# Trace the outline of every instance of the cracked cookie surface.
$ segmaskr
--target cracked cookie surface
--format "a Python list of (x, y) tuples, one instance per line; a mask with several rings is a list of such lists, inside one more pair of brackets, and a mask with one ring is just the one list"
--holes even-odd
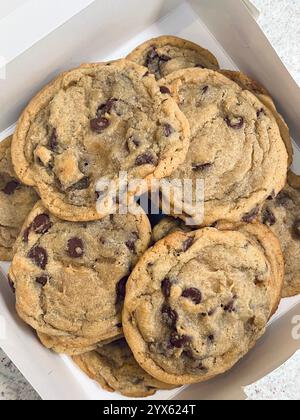
[(20, 118), (14, 137), (12, 147), (13, 162), (18, 176), (25, 184), (36, 186), (45, 205), (51, 213), (65, 220), (76, 221), (87, 221), (100, 219), (111, 212), (109, 208), (96, 211), (96, 199), (105, 198), (106, 190), (96, 192), (97, 183), (101, 179), (116, 181), (121, 172), (127, 172), (128, 182), (136, 178), (144, 180), (159, 179), (171, 174), (185, 159), (189, 143), (189, 124), (175, 102), (169, 96), (161, 92), (153, 76), (147, 73), (147, 69), (127, 60), (120, 60), (115, 62), (84, 65), (61, 75), (41, 91), (30, 103)]
[(136, 48), (133, 52), (128, 55), (127, 59), (147, 67), (150, 72), (155, 75), (156, 79), (158, 80), (176, 71), (183, 69), (195, 67), (206, 68), (216, 70), (220, 68), (217, 60), (211, 52), (192, 42), (173, 36), (163, 36), (148, 41)]
[(39, 198), (34, 189), (24, 185), (18, 180), (13, 167), (11, 157), (11, 136), (0, 143), (0, 222), (0, 260), (5, 261), (10, 261), (13, 256), (13, 246), (21, 230), (23, 224), (26, 218)]
[(283, 290), (283, 297), (288, 297), (300, 294), (300, 177), (293, 174), (289, 173), (287, 185), (283, 190), (276, 198), (268, 200), (265, 204), (260, 215), (260, 221), (269, 227), (278, 238), (281, 244), (282, 249), (285, 261), (285, 282)]
[[(258, 214), (260, 205), (273, 193), (278, 193), (285, 186), (287, 170), (287, 152), (276, 122), (270, 110), (259, 101), (249, 90), (245, 90), (224, 76), (211, 70), (189, 69), (171, 74), (159, 83), (163, 86), (167, 86), (176, 101), (189, 120), (191, 128), (191, 139), (189, 151), (185, 162), (172, 175), (169, 180), (180, 180), (189, 179), (193, 181), (193, 201), (183, 206), (183, 214), (194, 216), (195, 223), (205, 226), (209, 226), (220, 220), (226, 219), (232, 222), (251, 222)], [(197, 203), (196, 192), (196, 182), (204, 180), (204, 219), (193, 212)], [(176, 191), (170, 203), (176, 207), (182, 207), (182, 199), (176, 197)]]
[(164, 382), (175, 384), (185, 384), (205, 381), (227, 371), (241, 359), (255, 344), (265, 331), (268, 320), (277, 309), (280, 300), (284, 275), (283, 258), (278, 240), (269, 229), (260, 224), (242, 224), (238, 225), (222, 224), (219, 229), (207, 228), (191, 233), (177, 232), (160, 241), (141, 258), (128, 281), (123, 316), (124, 333), (137, 361), (151, 375)]
[(120, 392), (122, 395), (130, 397), (145, 397), (153, 395), (157, 390), (170, 389), (175, 388), (153, 378), (140, 367), (134, 358), (132, 353), (125, 340), (122, 339), (110, 344), (98, 347), (97, 351), (92, 352), (79, 356), (73, 358), (74, 362), (92, 379), (99, 383), (105, 390), (113, 392), (114, 391)]
[(88, 347), (122, 333), (121, 315), (127, 279), (138, 259), (149, 246), (151, 235), (151, 227), (147, 217), (143, 211), (138, 215), (112, 215), (100, 221), (78, 223), (62, 221), (49, 213), (40, 201), (30, 214), (16, 243), (15, 254), (10, 270), (10, 280), (14, 286), (16, 294), (16, 308), (19, 315), (24, 321), (39, 332), (65, 340), (68, 345)]
[(284, 119), (282, 115), (278, 113), (276, 106), (270, 94), (261, 84), (254, 80), (249, 77), (243, 73), (234, 71), (226, 70), (220, 70), (220, 73), (237, 83), (241, 87), (244, 89), (247, 89), (257, 96), (260, 101), (271, 111), (278, 125), (280, 132), (282, 138), (285, 144), (288, 153), (289, 161), (288, 160), (289, 166), (292, 164), (293, 160), (294, 153), (289, 128)]

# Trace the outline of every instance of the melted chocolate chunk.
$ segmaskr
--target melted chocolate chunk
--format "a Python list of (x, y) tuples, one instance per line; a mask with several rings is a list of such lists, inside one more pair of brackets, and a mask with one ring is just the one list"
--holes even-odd
[(2, 192), (7, 195), (11, 195), (14, 194), (17, 189), (21, 187), (21, 183), (15, 180), (14, 180), (9, 182), (8, 182), (3, 189)]
[(37, 234), (44, 234), (48, 232), (51, 228), (53, 225), (48, 214), (41, 214), (37, 216), (32, 223), (31, 227), (33, 231)]
[(145, 65), (146, 67), (150, 67), (148, 66), (154, 63), (152, 62), (160, 57), (159, 56), (155, 47), (152, 47), (148, 53), (146, 58)]
[(273, 212), (268, 208), (267, 207), (264, 211), (262, 216), (262, 220), (263, 224), (267, 225), (271, 227), (272, 226), (276, 223), (276, 218)]
[(157, 161), (156, 159), (150, 151), (148, 151), (141, 155), (136, 158), (135, 165), (138, 166), (142, 166), (147, 164), (156, 165)]
[(171, 57), (164, 54), (160, 55), (159, 56), (159, 60), (163, 62), (167, 62), (171, 60), (172, 59)]
[(68, 254), (71, 258), (81, 258), (84, 254), (84, 245), (83, 240), (77, 237), (73, 237), (75, 238), (71, 238), (68, 242), (68, 246), (67, 250)]
[(162, 291), (165, 298), (169, 298), (170, 297), (172, 284), (170, 280), (170, 279), (167, 278), (162, 281), (161, 286)]
[(176, 348), (180, 349), (185, 347), (186, 345), (190, 344), (192, 340), (191, 337), (184, 335), (180, 335), (176, 333), (173, 333), (170, 339), (169, 346), (171, 348)]
[(250, 223), (256, 220), (257, 217), (259, 213), (259, 209), (257, 206), (256, 208), (252, 210), (252, 211), (248, 213), (243, 216), (242, 221), (246, 223)]
[(56, 129), (53, 129), (52, 133), (49, 139), (48, 146), (52, 151), (56, 151), (56, 150), (58, 146), (58, 140), (57, 133)]
[(37, 247), (32, 248), (29, 253), (28, 256), (35, 264), (36, 265), (43, 270), (45, 270), (46, 267), (48, 262), (48, 256), (47, 251), (43, 248), (39, 246), (35, 246)]
[(226, 124), (231, 128), (237, 130), (241, 129), (244, 125), (245, 121), (243, 117), (232, 117), (227, 116), (225, 119)]
[(165, 305), (162, 307), (162, 311), (163, 319), (166, 323), (169, 326), (174, 329), (176, 328), (176, 325), (178, 320), (178, 316), (177, 312), (167, 305)]
[(49, 277), (46, 275), (39, 277), (36, 278), (36, 282), (42, 286), (45, 287), (49, 280)]
[(192, 169), (195, 171), (200, 171), (202, 172), (211, 168), (214, 165), (211, 163), (205, 163), (203, 164), (199, 163), (195, 163), (192, 165)]
[(225, 312), (231, 313), (236, 312), (235, 306), (235, 302), (237, 298), (237, 296), (234, 296), (232, 300), (225, 305), (224, 308), (223, 308)]
[(171, 92), (169, 88), (165, 86), (161, 86), (160, 88), (160, 92), (163, 94), (167, 94), (171, 95)]
[(116, 305), (123, 303), (126, 295), (126, 288), (127, 282), (129, 277), (124, 277), (117, 283), (116, 288)]
[(91, 130), (99, 134), (101, 134), (104, 130), (108, 128), (110, 124), (110, 121), (106, 118), (102, 117), (98, 117), (91, 120), (90, 123)]
[(174, 131), (173, 127), (170, 124), (166, 123), (168, 124), (164, 124), (164, 133), (166, 137), (170, 137), (172, 135)]
[(185, 290), (184, 290), (181, 296), (190, 300), (196, 305), (200, 304), (202, 300), (202, 293), (196, 288), (189, 288)]
[(97, 111), (97, 116), (100, 117), (103, 115), (105, 115), (107, 113), (109, 114), (112, 110), (114, 106), (118, 99), (112, 98), (105, 103), (99, 106), (99, 107)]
[(130, 251), (135, 254), (136, 254), (136, 243), (139, 238), (139, 236), (137, 232), (132, 232), (131, 236), (132, 236), (125, 244)]

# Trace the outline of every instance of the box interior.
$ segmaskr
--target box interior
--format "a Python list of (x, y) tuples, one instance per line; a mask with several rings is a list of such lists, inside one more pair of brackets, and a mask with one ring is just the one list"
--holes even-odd
[[(6, 80), (0, 80), (0, 140), (12, 133), (19, 114), (30, 98), (43, 85), (61, 71), (89, 61), (103, 61), (123, 57), (141, 42), (156, 36), (170, 34), (189, 39), (211, 50), (218, 58), (223, 68), (242, 70), (266, 85), (275, 98), (284, 116), (290, 124), (294, 139), (300, 134), (300, 122), (296, 115), (300, 102), (299, 88), (283, 65), (254, 20), (244, 3), (233, 0), (223, 0), (222, 10), (218, 0), (153, 0), (142, 7), (139, 0), (114, 1), (96, 0), (89, 6), (11, 61), (6, 67)], [(0, 340), (0, 345), (44, 399), (94, 400), (105, 399), (113, 400), (126, 398), (103, 391), (76, 368), (68, 357), (53, 354), (40, 345), (31, 330), (20, 321), (15, 313), (14, 300), (5, 277), (9, 265), (2, 263), (0, 277), (0, 315), (5, 318), (6, 340)], [(300, 302), (300, 297), (283, 300), (278, 312), (272, 321), (267, 335), (253, 351), (231, 372), (209, 383), (187, 387), (183, 390), (158, 392), (152, 399), (192, 398), (197, 399), (212, 399), (222, 397), (241, 399), (245, 398), (241, 387), (248, 385), (278, 367), (297, 350), (292, 344), (278, 339), (278, 331), (284, 331), (293, 311)], [(282, 351), (272, 352), (272, 358), (266, 358), (266, 350), (277, 341)], [(300, 153), (295, 142), (296, 156), (294, 170), (300, 174)], [(276, 323), (277, 334), (271, 335)]]

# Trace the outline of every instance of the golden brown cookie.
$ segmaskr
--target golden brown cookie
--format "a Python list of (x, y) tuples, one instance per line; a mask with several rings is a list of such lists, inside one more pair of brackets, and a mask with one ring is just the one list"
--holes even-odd
[(11, 136), (0, 143), (0, 228), (0, 260), (5, 261), (10, 261), (13, 256), (13, 246), (21, 230), (23, 224), (28, 214), (39, 199), (34, 189), (21, 184), (14, 171), (11, 159)]
[[(167, 86), (171, 93), (190, 122), (191, 130), (191, 143), (185, 163), (176, 170), (168, 180), (173, 181), (193, 180), (193, 196), (190, 203), (183, 203), (182, 194), (171, 195), (171, 205), (182, 209), (178, 216), (186, 219), (185, 214), (193, 216), (198, 225), (209, 226), (223, 219), (233, 222), (250, 222), (257, 217), (260, 207), (271, 193), (279, 193), (285, 184), (287, 172), (287, 152), (277, 124), (271, 111), (254, 95), (247, 89), (242, 88), (218, 72), (199, 69), (186, 69), (172, 74), (160, 81), (162, 86)], [(199, 217), (197, 206), (202, 200), (203, 196), (196, 197), (196, 186), (199, 181), (204, 181), (204, 218)]]
[(171, 389), (175, 387), (161, 382), (153, 378), (142, 369), (135, 360), (132, 353), (125, 340), (120, 340), (100, 347), (95, 351), (73, 358), (74, 362), (92, 379), (99, 383), (104, 389), (111, 392), (115, 391), (119, 392), (125, 396), (138, 398), (150, 396), (160, 389)]
[(151, 239), (151, 228), (148, 218), (141, 209), (139, 215), (113, 215), (99, 221), (78, 223), (62, 221), (49, 213), (40, 201), (29, 216), (17, 241), (15, 249), (16, 253), (11, 266), (9, 275), (16, 292), (16, 308), (20, 317), (33, 328), (39, 332), (59, 338), (70, 347), (90, 347), (100, 342), (122, 334), (121, 314), (125, 292), (127, 278), (135, 264), (148, 247)]
[(160, 241), (141, 258), (128, 281), (123, 316), (123, 324), (125, 336), (139, 364), (150, 374), (161, 381), (173, 384), (186, 384), (206, 381), (229, 370), (252, 348), (265, 331), (268, 320), (277, 308), (281, 296), (284, 272), (283, 259), (279, 243), (277, 239), (268, 228), (260, 224), (223, 225), (220, 230), (213, 228), (207, 228), (191, 233), (177, 232)]
[[(175, 102), (167, 95), (162, 93), (152, 75), (148, 75), (145, 68), (126, 60), (120, 60), (115, 62), (92, 64), (88, 64), (60, 75), (40, 92), (30, 103), (21, 116), (14, 137), (12, 147), (12, 156), (15, 169), (20, 179), (26, 184), (37, 188), (46, 207), (55, 215), (65, 220), (76, 221), (88, 221), (100, 219), (112, 213), (108, 185), (97, 188), (100, 180), (110, 182), (118, 180), (122, 172), (126, 172), (128, 183), (136, 179), (147, 181), (162, 178), (169, 175), (184, 161), (189, 143), (189, 124)], [(97, 200), (107, 204), (97, 211), (96, 204)], [(130, 191), (131, 195), (137, 192), (141, 183)], [(117, 191), (122, 188), (117, 185)]]
[(147, 67), (150, 73), (154, 74), (157, 80), (158, 80), (178, 70), (194, 67), (205, 68), (216, 70), (220, 68), (217, 59), (211, 52), (192, 42), (173, 36), (162, 36), (151, 40), (150, 40), (137, 47), (133, 52), (128, 55), (127, 59), (137, 63), (138, 64)]

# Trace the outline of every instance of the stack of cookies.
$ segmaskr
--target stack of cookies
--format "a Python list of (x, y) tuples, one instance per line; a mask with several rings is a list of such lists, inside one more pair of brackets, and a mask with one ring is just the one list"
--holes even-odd
[[(2, 208), (0, 226), (0, 259), (12, 261), (8, 279), (16, 297), (16, 308), (20, 317), (35, 330), (42, 344), (55, 352), (69, 355), (84, 372), (108, 391), (117, 391), (129, 397), (146, 397), (161, 389), (172, 389), (182, 385), (206, 381), (227, 371), (246, 355), (264, 333), (269, 319), (276, 311), (282, 296), (290, 296), (300, 293), (299, 243), (300, 239), (300, 182), (298, 177), (288, 171), (293, 159), (293, 151), (288, 128), (267, 91), (243, 73), (220, 70), (217, 59), (208, 51), (188, 41), (166, 36), (146, 42), (124, 59), (106, 63), (87, 64), (58, 76), (31, 101), (20, 118), (13, 139), (7, 139), (0, 147), (0, 199)], [(110, 206), (98, 206), (107, 199), (106, 191), (99, 188), (99, 180), (116, 181), (122, 171), (127, 173), (128, 182), (137, 178), (149, 185), (154, 180), (192, 180), (192, 186), (201, 178), (205, 182), (204, 217), (197, 226), (187, 226), (187, 219), (198, 216), (175, 195), (171, 199), (171, 213), (152, 229), (150, 217), (136, 204), (131, 213), (112, 212)], [(133, 201), (142, 192), (138, 185), (126, 198)], [(175, 218), (175, 209), (179, 205), (185, 210)]]

